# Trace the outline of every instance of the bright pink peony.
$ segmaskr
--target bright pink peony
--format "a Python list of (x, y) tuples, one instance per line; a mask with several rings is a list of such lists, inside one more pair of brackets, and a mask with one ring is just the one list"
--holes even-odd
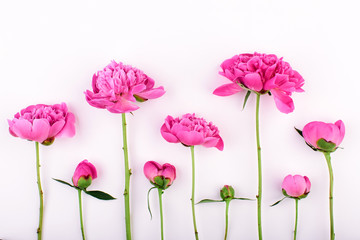
[(14, 136), (29, 140), (38, 142), (49, 145), (53, 142), (55, 137), (73, 137), (75, 134), (75, 117), (70, 111), (69, 113), (65, 103), (60, 103), (62, 104), (48, 105), (41, 104), (28, 106), (27, 108), (23, 109), (15, 115), (13, 120), (8, 120), (9, 128), (10, 133)]
[(238, 85), (241, 84), (248, 89), (263, 94), (269, 92), (273, 95), (277, 108), (284, 113), (291, 113), (294, 109), (294, 105), (291, 96), (292, 92), (301, 92), (305, 91), (301, 88), (304, 84), (304, 81), (300, 74), (291, 68), (291, 66), (280, 58), (273, 54), (260, 54), (255, 52), (254, 54), (244, 54), (236, 55), (230, 59), (225, 60), (221, 65), (222, 70), (219, 74), (234, 82), (229, 84), (225, 84), (217, 88), (213, 93), (214, 94), (220, 96), (228, 96), (236, 93), (243, 89)]
[(144, 168), (144, 173), (151, 183), (157, 187), (164, 189), (168, 188), (176, 178), (176, 170), (174, 166), (170, 164), (166, 163), (162, 165), (154, 161), (149, 161), (145, 163)]
[(293, 175), (289, 175), (284, 178), (282, 185), (282, 188), (284, 195), (295, 198), (303, 198), (307, 196), (310, 191), (311, 185), (309, 178), (305, 176), (296, 175), (292, 176)]
[(97, 172), (95, 166), (86, 160), (84, 160), (78, 164), (76, 168), (72, 179), (74, 186), (78, 187), (82, 189), (85, 189), (91, 184), (92, 180), (97, 178)]
[(202, 118), (195, 117), (195, 114), (186, 114), (180, 117), (174, 119), (172, 116), (168, 116), (165, 121), (161, 128), (161, 133), (164, 139), (169, 142), (174, 143), (180, 142), (187, 146), (202, 145), (206, 147), (215, 147), (222, 151), (224, 146), (222, 138), (220, 137), (218, 128), (210, 122), (209, 124)]
[(345, 133), (345, 128), (344, 123), (339, 119), (335, 124), (316, 121), (311, 122), (305, 125), (302, 132), (304, 138), (306, 142), (315, 148), (322, 151), (334, 151), (341, 143), (344, 137)]
[(138, 109), (139, 107), (131, 102), (137, 101), (142, 102), (150, 99), (154, 99), (162, 96), (165, 92), (163, 87), (154, 88), (154, 80), (149, 77), (140, 70), (129, 65), (125, 65), (121, 62), (117, 63), (113, 61), (102, 70), (93, 75), (92, 86), (93, 92), (87, 90), (85, 93), (87, 102), (92, 106), (104, 109), (104, 108), (113, 113), (124, 113), (133, 111)]

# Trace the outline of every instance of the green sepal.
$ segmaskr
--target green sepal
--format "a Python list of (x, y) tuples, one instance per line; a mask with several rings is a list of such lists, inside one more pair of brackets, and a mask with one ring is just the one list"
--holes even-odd
[(164, 181), (162, 177), (160, 176), (156, 176), (154, 179), (155, 184), (158, 186), (162, 187), (164, 183)]
[(275, 206), (281, 202), (286, 198), (288, 198), (286, 196), (284, 197), (280, 200), (269, 206), (271, 207)]
[(52, 138), (49, 138), (43, 141), (41, 144), (47, 146), (51, 145), (53, 143), (55, 139), (55, 137), (50, 137)]
[(202, 200), (195, 204), (207, 203), (216, 202), (225, 202), (225, 200), (216, 200), (208, 199), (204, 199)]
[(243, 110), (245, 107), (247, 102), (250, 95), (251, 95), (251, 91), (248, 90), (245, 96), (243, 106)]
[(231, 199), (238, 200), (247, 200), (254, 201), (257, 199), (243, 198), (233, 198)]
[(170, 179), (166, 178), (162, 181), (165, 182), (163, 184), (163, 188), (161, 189), (165, 189), (169, 187), (171, 185), (168, 185), (170, 181)]
[(296, 128), (295, 126), (294, 128), (301, 137), (303, 137), (303, 134), (301, 130)]
[(150, 206), (149, 195), (151, 191), (152, 190), (158, 187), (153, 187), (149, 189), (147, 195), (147, 200), (148, 210), (150, 214), (151, 218), (152, 221), (152, 214)]
[(91, 196), (101, 200), (112, 200), (117, 199), (108, 194), (104, 192), (96, 190), (95, 191), (91, 191), (83, 190), (85, 193)]
[(133, 95), (136, 100), (136, 101), (140, 102), (144, 102), (148, 100), (148, 99), (141, 98), (140, 96), (134, 95)]
[(332, 152), (336, 150), (336, 144), (331, 142), (326, 141), (326, 140), (322, 138), (317, 141), (317, 145), (322, 151), (327, 152)]
[(85, 189), (90, 186), (92, 182), (92, 177), (90, 176), (87, 178), (82, 176), (82, 177), (79, 178), (77, 184), (79, 189), (83, 190), (87, 190)]
[(61, 183), (69, 186), (73, 188), (78, 188), (74, 186), (69, 183), (62, 180), (53, 178), (53, 180), (54, 180)]

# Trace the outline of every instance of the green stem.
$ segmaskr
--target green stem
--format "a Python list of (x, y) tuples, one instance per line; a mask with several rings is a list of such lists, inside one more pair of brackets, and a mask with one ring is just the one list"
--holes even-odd
[(81, 194), (82, 190), (78, 189), (78, 194), (79, 204), (80, 220), (81, 227), (82, 239), (85, 240), (85, 235), (83, 221), (82, 205), (82, 199)]
[(226, 200), (225, 203), (226, 201), (226, 213), (225, 217), (226, 217), (225, 229), (225, 233), (224, 240), (228, 239), (227, 238), (228, 230), (228, 216), (229, 208), (230, 200)]
[(257, 206), (258, 226), (258, 234), (259, 240), (262, 240), (262, 234), (261, 215), (261, 210), (262, 190), (262, 175), (261, 156), (260, 138), (259, 129), (259, 112), (260, 94), (257, 94), (256, 103), (256, 136), (257, 146), (258, 166), (258, 189), (257, 202)]
[(326, 153), (326, 151), (324, 154), (326, 159), (329, 172), (330, 183), (329, 192), (329, 201), (330, 219), (330, 232), (331, 240), (333, 240), (335, 239), (334, 226), (333, 205), (333, 185), (334, 179), (332, 167), (331, 162), (331, 158), (330, 153)]
[(159, 204), (160, 210), (161, 226), (161, 240), (164, 240), (164, 236), (163, 221), (163, 214), (162, 199), (163, 190), (159, 188), (158, 188)]
[(198, 233), (196, 224), (195, 209), (195, 174), (195, 163), (194, 150), (194, 146), (190, 146), (191, 150), (192, 162), (192, 195), (191, 200), (192, 206), (193, 224), (194, 228), (195, 238), (196, 240), (200, 239), (198, 237)]
[(41, 240), (42, 238), (42, 233), (43, 215), (43, 205), (44, 207), (43, 198), (43, 193), (41, 183), (40, 172), (40, 168), (39, 149), (39, 143), (37, 142), (35, 142), (36, 148), (36, 162), (37, 176), (38, 192), (39, 190), (40, 203), (39, 222), (39, 226), (37, 230), (38, 238), (38, 240)]
[(130, 179), (131, 171), (129, 167), (128, 154), (127, 139), (126, 122), (126, 118), (125, 113), (122, 113), (122, 121), (123, 141), (124, 160), (125, 166), (125, 188), (124, 193), (125, 207), (125, 211), (126, 231), (126, 238), (127, 240), (131, 240), (131, 234), (130, 215), (130, 200), (129, 193), (130, 183)]
[(294, 236), (294, 240), (296, 240), (297, 232), (298, 216), (298, 200), (300, 199), (295, 199), (295, 206), (296, 210), (295, 221)]

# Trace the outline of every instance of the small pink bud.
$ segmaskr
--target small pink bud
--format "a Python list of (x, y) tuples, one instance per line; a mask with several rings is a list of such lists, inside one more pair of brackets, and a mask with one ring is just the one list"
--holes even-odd
[(95, 166), (86, 160), (81, 161), (76, 168), (72, 179), (74, 186), (78, 187), (81, 189), (86, 189), (91, 184), (92, 180), (97, 178), (97, 172)]
[(289, 175), (284, 178), (282, 185), (283, 194), (288, 197), (295, 198), (305, 198), (308, 194), (310, 192), (311, 184), (309, 179), (307, 176), (293, 175), (295, 176)]
[(227, 185), (223, 185), (225, 186), (220, 190), (220, 195), (221, 197), (224, 201), (230, 199), (230, 200), (234, 198), (235, 196), (235, 192), (232, 186)]
[(144, 168), (144, 173), (145, 175), (150, 181), (154, 186), (159, 188), (164, 189), (168, 188), (176, 178), (176, 169), (173, 165), (166, 163), (162, 165), (154, 161), (149, 161), (145, 163)]

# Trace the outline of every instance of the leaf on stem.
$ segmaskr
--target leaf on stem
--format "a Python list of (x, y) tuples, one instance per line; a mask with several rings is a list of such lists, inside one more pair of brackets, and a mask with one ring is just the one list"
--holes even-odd
[(73, 188), (77, 188), (76, 187), (67, 182), (66, 182), (62, 180), (53, 178), (53, 180), (54, 180), (61, 183), (69, 186)]
[(117, 199), (108, 194), (104, 192), (96, 190), (94, 191), (90, 191), (84, 190), (85, 193), (98, 199), (103, 200), (112, 200)]
[(214, 202), (224, 202), (224, 200), (216, 200), (208, 199), (204, 199), (202, 200), (195, 204), (207, 203)]
[(244, 109), (248, 99), (251, 93), (252, 92), (248, 90), (245, 96), (243, 105), (243, 109)]
[(275, 206), (285, 199), (286, 198), (288, 197), (285, 197), (280, 200), (269, 206), (271, 207)]
[(232, 198), (235, 200), (247, 200), (254, 201), (257, 199), (243, 198)]
[(149, 193), (150, 195), (151, 190), (155, 189), (157, 187), (153, 187), (149, 189), (147, 195), (147, 200), (148, 210), (150, 214), (151, 218), (152, 221), (152, 214), (150, 206), (149, 197)]
[(303, 134), (301, 130), (296, 128), (295, 126), (294, 128), (298, 133), (302, 138), (303, 136)]

